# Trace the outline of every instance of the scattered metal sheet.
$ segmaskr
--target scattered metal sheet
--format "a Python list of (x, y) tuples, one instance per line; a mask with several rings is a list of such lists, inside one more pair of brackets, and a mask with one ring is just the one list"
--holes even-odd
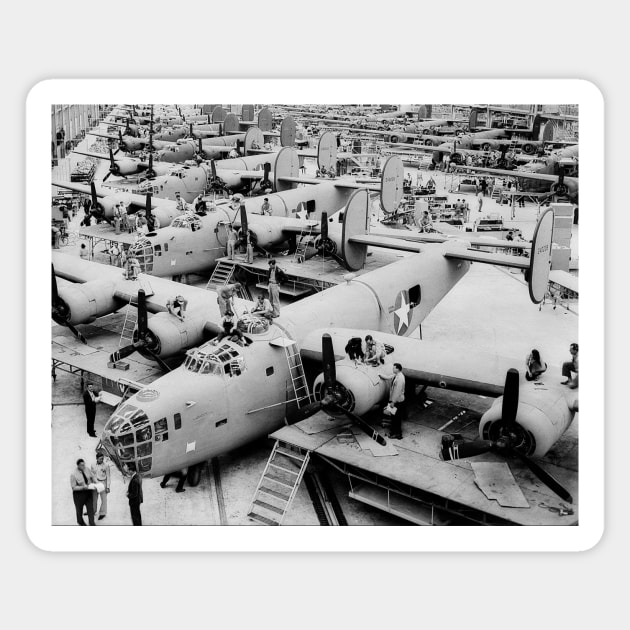
[(87, 355), (92, 354), (99, 351), (98, 350), (87, 345), (72, 337), (58, 336), (53, 338), (53, 342), (54, 342), (65, 348), (74, 352), (81, 355)]
[(470, 462), (475, 475), (475, 483), (486, 496), (491, 500), (496, 500), (502, 507), (510, 507), (529, 508), (529, 504), (513, 477), (508, 465), (504, 462)]
[(310, 435), (324, 432), (333, 429), (342, 427), (350, 424), (350, 420), (347, 418), (334, 418), (323, 412), (319, 412), (308, 418), (299, 422), (298, 427), (304, 432)]
[(398, 455), (398, 451), (393, 443), (388, 440), (385, 446), (379, 444), (372, 439), (365, 433), (356, 427), (353, 426), (351, 430), (362, 451), (369, 451), (374, 456), (378, 457)]

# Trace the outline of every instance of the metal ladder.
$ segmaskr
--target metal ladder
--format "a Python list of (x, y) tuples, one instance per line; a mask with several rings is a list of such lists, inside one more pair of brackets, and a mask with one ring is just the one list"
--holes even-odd
[(133, 335), (137, 322), (137, 308), (132, 305), (133, 295), (131, 295), (126, 310), (125, 317), (119, 341), (119, 348), (127, 345), (133, 341)]
[(306, 404), (313, 402), (306, 380), (299, 350), (296, 343), (292, 343), (284, 347), (295, 397), (296, 403), (299, 409)]
[(210, 289), (212, 285), (218, 286), (228, 284), (232, 278), (235, 269), (235, 265), (224, 261), (219, 261), (210, 277), (206, 286), (206, 289)]
[(275, 444), (257, 487), (248, 511), (248, 517), (265, 525), (281, 525), (296, 494), (310, 459), (310, 451), (304, 451), (299, 448), (282, 443), (278, 440)]
[(311, 239), (313, 230), (313, 226), (309, 225), (302, 229), (298, 239), (296, 250), (293, 257), (293, 263), (303, 263), (308, 246)]
[[(227, 285), (233, 278), (236, 267), (236, 265), (228, 263), (224, 261), (220, 261), (216, 266), (206, 285), (206, 290), (211, 290), (216, 286)], [(242, 299), (252, 301), (252, 297), (248, 287), (242, 284), (241, 287), (237, 291), (237, 295)]]

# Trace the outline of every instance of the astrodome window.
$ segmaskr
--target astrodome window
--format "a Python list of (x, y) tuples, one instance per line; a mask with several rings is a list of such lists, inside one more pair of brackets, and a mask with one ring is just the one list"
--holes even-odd
[(186, 214), (176, 217), (171, 223), (171, 227), (186, 229), (193, 231), (201, 229), (202, 225), (200, 218), (198, 216), (191, 214)]

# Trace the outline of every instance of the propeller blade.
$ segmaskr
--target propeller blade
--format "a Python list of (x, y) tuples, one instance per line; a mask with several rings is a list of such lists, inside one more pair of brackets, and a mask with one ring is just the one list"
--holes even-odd
[(156, 174), (153, 168), (153, 153), (150, 153), (149, 156), (148, 166), (147, 175), (150, 179), (156, 176)]
[(85, 338), (72, 324), (68, 323), (66, 323), (66, 325), (73, 334), (80, 341), (84, 344), (87, 344), (87, 340)]
[(98, 208), (98, 197), (96, 192), (96, 188), (94, 182), (90, 182), (91, 200), (92, 205), (91, 208), (92, 212), (97, 212)]
[(524, 455), (512, 449), (512, 452), (516, 453), (518, 456), (540, 480), (559, 496), (566, 501), (573, 504), (573, 500), (571, 495), (552, 475), (543, 469), (535, 462), (531, 460)]
[(240, 207), (241, 229), (241, 233), (244, 238), (246, 238), (248, 231), (248, 224), (247, 213), (246, 208), (244, 203), (241, 203)]
[(52, 301), (54, 305), (57, 302), (59, 298), (55, 272), (54, 271), (54, 265), (51, 264), (52, 278)]
[(148, 332), (148, 318), (146, 306), (146, 295), (144, 289), (139, 289), (137, 297), (137, 313), (138, 317), (137, 322), (138, 333), (140, 339), (144, 340)]
[(323, 241), (328, 238), (328, 219), (327, 212), (322, 212), (321, 218), (320, 231), (321, 240)]
[(210, 166), (213, 179), (216, 179), (217, 175), (215, 161), (213, 160), (210, 161)]
[(204, 155), (203, 154), (202, 138), (200, 137), (199, 136), (198, 142), (198, 151), (200, 155)]
[(123, 347), (118, 350), (114, 352), (110, 355), (110, 362), (114, 362), (114, 363), (123, 359), (137, 351), (138, 349), (142, 348), (144, 344), (141, 340)]
[(189, 131), (190, 137), (194, 138), (193, 129), (193, 124), (192, 121), (189, 125)]
[(156, 354), (151, 350), (149, 348), (145, 348), (145, 352), (146, 352), (159, 364), (163, 371), (167, 372), (171, 372), (171, 368)]
[(519, 400), (519, 374), (518, 370), (512, 368), (507, 371), (504, 389), (502, 405), (502, 417), (507, 433), (511, 432), (516, 418)]
[(313, 415), (322, 409), (322, 405), (320, 401), (316, 401), (300, 408), (296, 410), (295, 414), (292, 415), (290, 419), (287, 417), (287, 424), (293, 424), (302, 421)]
[(103, 182), (107, 181), (112, 174), (112, 173), (111, 169), (104, 177), (102, 180), (102, 182)]
[(325, 405), (324, 408), (334, 408), (339, 412), (345, 414), (353, 423), (373, 440), (383, 446), (387, 445), (385, 438), (361, 417), (347, 410), (335, 403), (329, 405)]
[(335, 359), (332, 338), (327, 332), (322, 335), (322, 357), (323, 363), (324, 385), (326, 392), (333, 389), (336, 382), (336, 374)]
[(448, 434), (442, 437), (442, 458), (446, 461), (471, 457), (490, 451), (494, 445), (493, 441), (477, 440), (469, 442), (464, 442), (458, 439), (455, 439), (453, 435)]
[(112, 147), (110, 145), (109, 149), (110, 163), (110, 172), (113, 172), (117, 165), (116, 164)]

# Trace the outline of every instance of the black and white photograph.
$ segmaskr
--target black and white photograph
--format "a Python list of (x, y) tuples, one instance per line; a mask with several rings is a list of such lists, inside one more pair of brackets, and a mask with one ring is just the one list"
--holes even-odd
[(565, 528), (580, 527), (579, 315), (580, 311), (580, 102), (481, 103), (459, 102), (399, 104), (377, 102), (192, 104), (143, 102), (50, 105), (51, 192), (50, 523), (54, 528), (158, 526), (298, 527), (303, 526), (399, 527), (510, 526)]

